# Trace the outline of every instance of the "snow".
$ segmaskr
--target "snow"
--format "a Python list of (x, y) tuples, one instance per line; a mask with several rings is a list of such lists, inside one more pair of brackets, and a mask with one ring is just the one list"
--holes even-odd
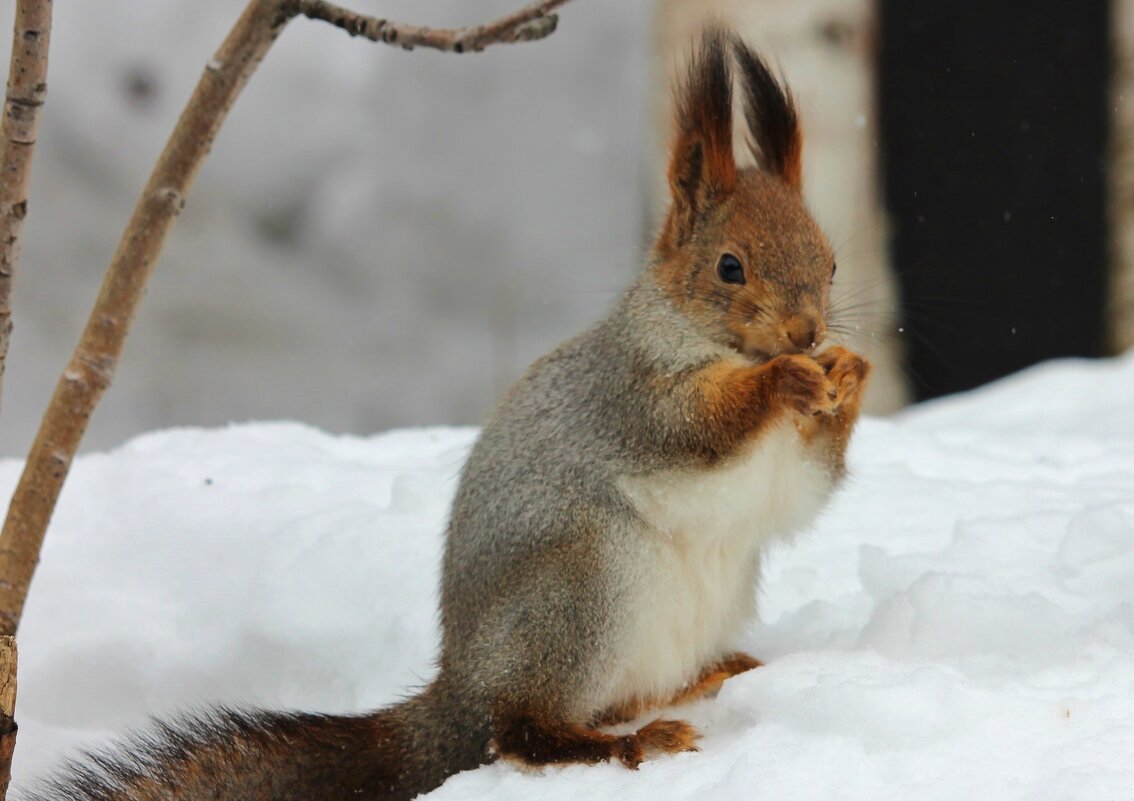
[[(727, 682), (719, 697), (665, 712), (703, 730), (702, 752), (647, 761), (637, 773), (612, 765), (525, 772), (503, 763), (453, 777), (432, 798), (853, 799), (1129, 799), (1134, 797), (1134, 496), (1134, 354), (1115, 361), (1049, 363), (976, 392), (920, 407), (891, 420), (864, 420), (851, 451), (853, 478), (811, 532), (773, 554), (760, 593), (761, 618), (739, 644), (768, 665)], [(111, 452), (78, 459), (57, 512), (21, 631), (20, 739), (14, 768), (18, 788), (82, 745), (102, 744), (153, 715), (215, 702), (342, 711), (382, 706), (428, 678), (437, 633), (434, 606), (441, 532), (458, 470), (476, 431), (466, 428), (402, 430), (365, 438), (332, 436), (290, 422), (148, 433)], [(0, 486), (11, 487), (20, 465), (0, 462)]]

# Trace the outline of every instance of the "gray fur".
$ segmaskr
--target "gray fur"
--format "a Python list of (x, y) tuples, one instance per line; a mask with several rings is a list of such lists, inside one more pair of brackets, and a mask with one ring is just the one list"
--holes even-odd
[(643, 523), (618, 486), (618, 478), (700, 463), (705, 457), (697, 420), (685, 413), (693, 371), (730, 352), (694, 329), (687, 319), (672, 309), (647, 269), (606, 319), (534, 363), (502, 400), (477, 442), (464, 468), (448, 530), (443, 572), (443, 672), (486, 692), (472, 702), (486, 705), (542, 703), (545, 714), (579, 720), (599, 711), (574, 693), (585, 692), (589, 672), (602, 672), (606, 655), (618, 647), (621, 617), (632, 613), (621, 600), (635, 566), (633, 539)]

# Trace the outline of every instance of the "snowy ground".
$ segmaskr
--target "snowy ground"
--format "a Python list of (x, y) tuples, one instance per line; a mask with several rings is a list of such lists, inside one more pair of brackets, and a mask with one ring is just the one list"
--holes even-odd
[[(1134, 799), (1134, 433), (1134, 355), (1115, 362), (1050, 364), (972, 394), (923, 407), (892, 421), (866, 420), (852, 452), (855, 479), (808, 536), (775, 554), (761, 592), (763, 622), (750, 628), (741, 644), (769, 665), (728, 683), (718, 698), (673, 711), (704, 731), (703, 752), (649, 762), (636, 774), (615, 766), (558, 768), (534, 776), (501, 764), (452, 778), (434, 798), (851, 799)], [(364, 439), (334, 437), (294, 424), (254, 424), (219, 430), (172, 430), (145, 435), (108, 454), (90, 454), (76, 464), (50, 535), (21, 633), (20, 733), (15, 784), (20, 787), (79, 744), (98, 744), (147, 717), (210, 701), (354, 711), (385, 704), (428, 675), (435, 637), (434, 592), (444, 510), (474, 431), (466, 429), (405, 430)], [(7, 492), (19, 465), (0, 462), (0, 486)]]

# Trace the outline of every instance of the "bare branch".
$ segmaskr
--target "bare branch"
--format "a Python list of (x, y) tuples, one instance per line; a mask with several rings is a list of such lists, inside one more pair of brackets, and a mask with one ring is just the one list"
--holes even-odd
[(154, 168), (110, 264), (92, 313), (70, 362), (58, 382), (10, 504), (0, 540), (0, 633), (15, 633), (48, 522), (91, 413), (111, 381), (116, 364), (145, 285), (158, 258), (167, 233), (182, 206), (183, 200), (233, 101), (288, 20), (279, 16), (280, 0), (252, 0), (206, 69)]
[[(100, 293), (70, 362), (57, 383), (9, 507), (0, 538), (0, 633), (15, 633), (48, 523), (91, 414), (109, 385), (146, 284), (160, 256), (164, 241), (184, 202), (193, 181), (234, 101), (284, 27), (298, 14), (324, 19), (359, 36), (377, 22), (401, 44), (419, 45), (458, 52), (473, 52), (489, 45), (540, 38), (554, 30), (554, 16), (547, 12), (568, 0), (544, 0), (485, 26), (446, 32), (373, 20), (318, 0), (251, 0), (205, 71), (151, 173), (108, 269)], [(370, 39), (385, 42), (380, 33)]]
[(401, 24), (380, 18), (359, 14), (324, 0), (295, 0), (296, 13), (310, 18), (324, 21), (343, 29), (352, 36), (361, 36), (370, 40), (400, 46), (408, 50), (421, 47), (456, 53), (478, 52), (491, 45), (513, 43), (542, 39), (555, 31), (558, 17), (550, 12), (568, 0), (544, 0), (532, 3), (516, 12), (484, 25), (457, 29), (439, 29)]
[(10, 295), (12, 279), (19, 253), (19, 238), (26, 212), (30, 170), (38, 126), (39, 114), (46, 95), (46, 83), (52, 15), (52, 0), (19, 0), (16, 9), (9, 74), (2, 118), (0, 122), (0, 390), (2, 384), (12, 326)]

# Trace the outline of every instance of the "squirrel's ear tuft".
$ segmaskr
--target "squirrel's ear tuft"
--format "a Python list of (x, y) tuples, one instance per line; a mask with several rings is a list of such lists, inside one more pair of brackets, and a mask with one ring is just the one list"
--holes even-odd
[(732, 43), (740, 69), (744, 92), (744, 112), (751, 135), (754, 155), (764, 170), (780, 177), (789, 185), (798, 190), (802, 189), (802, 130), (790, 88), (775, 76), (764, 61), (737, 37), (733, 35)]
[(673, 198), (673, 218), (678, 242), (687, 238), (705, 206), (735, 189), (737, 172), (732, 149), (732, 84), (725, 32), (716, 27), (709, 27), (704, 33), (701, 44), (691, 55), (685, 78), (676, 96), (676, 134), (669, 166), (669, 181)]

